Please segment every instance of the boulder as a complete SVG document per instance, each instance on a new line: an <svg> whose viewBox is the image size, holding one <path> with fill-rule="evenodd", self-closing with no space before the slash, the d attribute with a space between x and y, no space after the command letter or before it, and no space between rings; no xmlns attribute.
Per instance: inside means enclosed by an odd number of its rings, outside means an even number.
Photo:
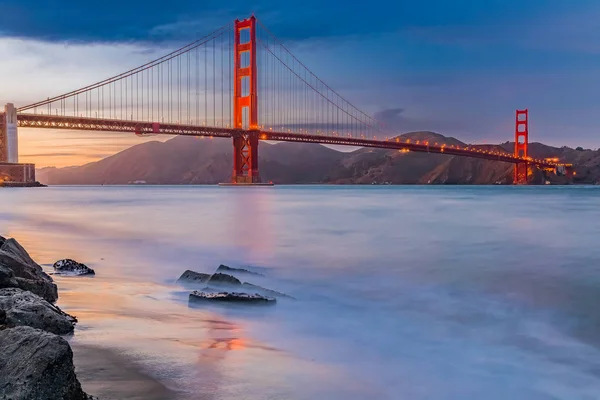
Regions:
<svg viewBox="0 0 600 400"><path fill-rule="evenodd" d="M66 340L59 336L33 328L23 326L0 331L0 393L3 399L33 399L56 400L86 400L91 399L82 389L80 383L76 377L72 351Z"/></svg>
<svg viewBox="0 0 600 400"><path fill-rule="evenodd" d="M216 273L212 275L208 281L209 284L222 285L228 285L239 286L243 283L240 280L231 275L220 273Z"/></svg>
<svg viewBox="0 0 600 400"><path fill-rule="evenodd" d="M5 266L0 264L0 288L11 287L18 287L19 285L16 279L12 270Z"/></svg>
<svg viewBox="0 0 600 400"><path fill-rule="evenodd" d="M83 264L78 262L71 259L64 259L56 262L53 266L55 274L59 275L72 276L91 275L95 275L95 271Z"/></svg>
<svg viewBox="0 0 600 400"><path fill-rule="evenodd" d="M206 282L210 279L211 275L210 274L200 273L194 271L188 270L186 270L180 277L177 282L192 283L201 283Z"/></svg>
<svg viewBox="0 0 600 400"><path fill-rule="evenodd" d="M242 288L250 290L256 291L263 294L275 297L283 297L287 298L294 299L293 297L283 293L256 285L246 282L242 283Z"/></svg>
<svg viewBox="0 0 600 400"><path fill-rule="evenodd" d="M252 294L233 292L224 292L214 293L194 291L189 296L190 301L200 301L223 302L248 303L253 304L274 304L277 300L272 297L263 296L259 294Z"/></svg>
<svg viewBox="0 0 600 400"><path fill-rule="evenodd" d="M30 292L15 288L0 289L0 310L5 313L5 324L10 327L25 325L40 329L56 334L67 334L73 331L76 319L40 297Z"/></svg>
<svg viewBox="0 0 600 400"><path fill-rule="evenodd" d="M15 287L15 280L18 287L32 292L42 297L49 302L54 303L58 298L58 293L57 288L50 276L46 274L38 264L33 261L29 255L20 245L15 239L7 239L0 237L0 288L5 287ZM12 275L6 271L8 270L12 271Z"/></svg>
<svg viewBox="0 0 600 400"><path fill-rule="evenodd" d="M222 271L220 272L233 273L241 273L255 275L259 276L263 276L264 275L241 268L233 268L222 264L217 268L217 272Z"/></svg>

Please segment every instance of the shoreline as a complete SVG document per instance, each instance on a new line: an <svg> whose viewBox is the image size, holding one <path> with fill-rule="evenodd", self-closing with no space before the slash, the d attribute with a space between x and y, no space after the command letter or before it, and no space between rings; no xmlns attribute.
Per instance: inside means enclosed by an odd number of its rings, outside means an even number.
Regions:
<svg viewBox="0 0 600 400"><path fill-rule="evenodd" d="M84 391L102 400L119 400L123 399L138 400L169 400L178 398L177 393L169 389L157 380L144 373L131 359L108 348L85 344L80 344L70 338L69 343L73 351L73 360L75 367L75 371Z"/></svg>

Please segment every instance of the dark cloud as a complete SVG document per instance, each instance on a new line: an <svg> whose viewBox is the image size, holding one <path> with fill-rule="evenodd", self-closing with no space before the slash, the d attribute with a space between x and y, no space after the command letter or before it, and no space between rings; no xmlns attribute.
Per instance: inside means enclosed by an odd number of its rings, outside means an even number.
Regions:
<svg viewBox="0 0 600 400"><path fill-rule="evenodd" d="M556 0L530 0L526 4L516 0L476 2L469 0L430 0L426 3L385 0L367 4L360 2L345 2L343 6L335 2L307 0L300 5L276 0L264 0L257 4L236 0L220 3L186 0L166 3L158 0L101 1L49 0L4 0L0 14L0 27L3 35L33 38L51 41L158 41L168 39L189 40L200 34L205 34L237 18L244 18L254 13L282 39L301 40L311 38L330 38L350 35L359 36L376 33L397 31L404 28L455 24L464 25L488 23L490 18L510 17L514 23L541 4L546 6Z"/></svg>

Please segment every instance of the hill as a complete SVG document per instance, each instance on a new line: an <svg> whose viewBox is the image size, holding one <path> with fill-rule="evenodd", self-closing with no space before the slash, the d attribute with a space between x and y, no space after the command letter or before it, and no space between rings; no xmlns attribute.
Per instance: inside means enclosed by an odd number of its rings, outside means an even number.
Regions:
<svg viewBox="0 0 600 400"><path fill-rule="evenodd" d="M270 144L262 142L259 151L259 163L263 180L291 184L319 183L364 184L389 182L395 184L507 184L512 182L513 164L462 157L391 150L362 148L351 152L342 152L317 144L287 143ZM143 181L149 184L211 184L229 181L232 168L232 145L228 139L207 139L179 136L164 142L153 141L137 145L102 160L77 167L59 168L45 168L38 170L38 181L50 185L72 184L126 184L137 181ZM535 158L557 157L577 165L576 183L596 183L600 181L600 151L553 147L534 142L530 146L530 154ZM413 132L401 135L402 139L418 140L432 143L465 146L460 140L431 132ZM541 171L534 173L534 183L543 183L547 178L556 183L564 183L562 177L545 177ZM481 148L511 150L514 144L508 142L500 145L480 145Z"/></svg>

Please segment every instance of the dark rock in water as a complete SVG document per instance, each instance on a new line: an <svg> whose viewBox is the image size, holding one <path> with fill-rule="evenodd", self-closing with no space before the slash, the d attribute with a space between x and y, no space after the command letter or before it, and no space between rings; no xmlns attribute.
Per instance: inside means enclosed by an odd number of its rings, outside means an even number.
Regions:
<svg viewBox="0 0 600 400"><path fill-rule="evenodd" d="M0 326L5 325L6 323L6 312L4 310L0 309Z"/></svg>
<svg viewBox="0 0 600 400"><path fill-rule="evenodd" d="M223 285L224 284L237 286L242 284L241 281L233 276L226 274L218 273L216 273L212 275L208 281L209 284Z"/></svg>
<svg viewBox="0 0 600 400"><path fill-rule="evenodd" d="M190 294L190 300L197 301L206 301L227 302L246 303L271 304L276 302L276 298L264 296L257 294L252 294L233 292L227 292L211 293L195 291Z"/></svg>
<svg viewBox="0 0 600 400"><path fill-rule="evenodd" d="M79 263L71 259L64 259L56 262L53 266L57 274L68 276L94 275L95 275L95 271L92 269L81 263Z"/></svg>
<svg viewBox="0 0 600 400"><path fill-rule="evenodd" d="M15 287L14 281L18 287L32 292L52 303L58 299L57 287L53 282L51 277L45 273L39 265L33 261L29 255L20 245L16 240L1 238L0 255L0 287ZM12 271L12 275L7 270Z"/></svg>
<svg viewBox="0 0 600 400"><path fill-rule="evenodd" d="M0 391L3 399L33 399L56 400L87 400L92 399L82 389L80 383L76 378L72 351L66 340L59 336L29 327L24 326L0 331Z"/></svg>
<svg viewBox="0 0 600 400"><path fill-rule="evenodd" d="M262 276L264 275L241 268L233 268L222 264L217 268L217 272L222 271L220 272L236 273L234 272L241 273L249 274L253 275Z"/></svg>
<svg viewBox="0 0 600 400"><path fill-rule="evenodd" d="M0 308L5 314L5 324L10 327L19 326L29 326L57 334L67 334L73 331L76 319L40 297L30 292L15 288L0 289Z"/></svg>
<svg viewBox="0 0 600 400"><path fill-rule="evenodd" d="M180 277L177 282L181 282L200 283L206 282L211 278L211 274L199 273L194 271L188 270L186 270Z"/></svg>
<svg viewBox="0 0 600 400"><path fill-rule="evenodd" d="M246 282L242 283L242 288L256 291L260 293L275 297L282 297L294 299L294 297L288 295L274 290L269 289L256 285Z"/></svg>

